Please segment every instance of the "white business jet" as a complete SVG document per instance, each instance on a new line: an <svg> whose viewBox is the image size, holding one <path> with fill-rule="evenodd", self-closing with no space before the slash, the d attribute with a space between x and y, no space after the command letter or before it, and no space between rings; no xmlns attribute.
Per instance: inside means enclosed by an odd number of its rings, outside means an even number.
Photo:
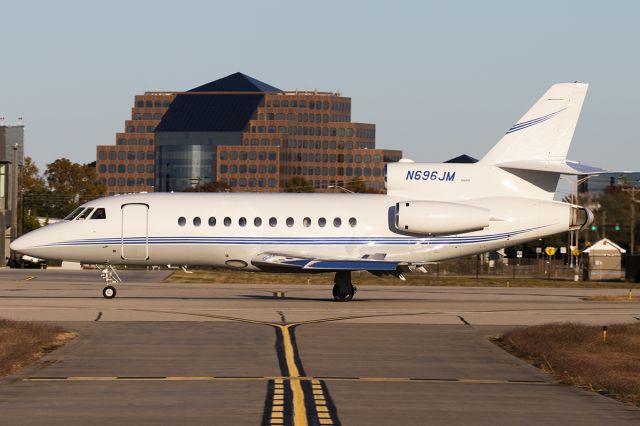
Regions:
<svg viewBox="0 0 640 426"><path fill-rule="evenodd" d="M472 164L423 163L403 162L388 164L386 168L387 194L197 193L166 193L132 194L102 198L85 203L62 221L28 233L11 243L11 249L34 257L99 264L106 282L103 292L105 299L116 295L115 283L119 281L113 265L202 265L254 271L309 272L335 272L333 296L336 301L350 301L355 293L350 271L363 270L379 275L390 274L400 277L407 271L424 270L427 263L500 249L554 234L588 226L594 217L586 208L552 200L560 175L596 174L604 170L565 160L588 86L577 82L554 85L502 138L479 162Z"/></svg>

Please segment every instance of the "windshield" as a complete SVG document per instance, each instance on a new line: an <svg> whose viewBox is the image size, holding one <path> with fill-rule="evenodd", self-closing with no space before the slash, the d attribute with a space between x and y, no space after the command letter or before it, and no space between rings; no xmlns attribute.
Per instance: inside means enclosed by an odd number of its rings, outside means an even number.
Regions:
<svg viewBox="0 0 640 426"><path fill-rule="evenodd" d="M78 208L73 211L73 212L66 216L63 220L72 220L78 216L84 209L84 207L78 207Z"/></svg>
<svg viewBox="0 0 640 426"><path fill-rule="evenodd" d="M91 213L94 209L94 208L90 207L92 208L87 208L78 218L78 220L83 220L87 218Z"/></svg>

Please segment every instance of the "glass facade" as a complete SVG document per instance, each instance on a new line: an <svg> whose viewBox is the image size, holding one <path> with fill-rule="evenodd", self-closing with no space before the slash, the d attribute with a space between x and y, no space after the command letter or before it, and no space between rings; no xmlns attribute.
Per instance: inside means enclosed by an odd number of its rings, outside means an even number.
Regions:
<svg viewBox="0 0 640 426"><path fill-rule="evenodd" d="M216 180L215 172L216 168L216 147L204 145L165 145L156 147L156 187L158 191L166 192L171 191L183 191L188 188L207 182L212 182Z"/></svg>

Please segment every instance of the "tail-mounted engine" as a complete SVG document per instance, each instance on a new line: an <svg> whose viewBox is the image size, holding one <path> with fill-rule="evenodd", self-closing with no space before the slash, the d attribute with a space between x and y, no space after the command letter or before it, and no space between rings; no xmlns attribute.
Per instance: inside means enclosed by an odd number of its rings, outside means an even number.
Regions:
<svg viewBox="0 0 640 426"><path fill-rule="evenodd" d="M396 203L395 216L395 226L397 230L405 232L434 235L441 234L454 234L479 230L489 226L490 216L489 210L483 208L461 204L444 202L426 201L408 201Z"/></svg>

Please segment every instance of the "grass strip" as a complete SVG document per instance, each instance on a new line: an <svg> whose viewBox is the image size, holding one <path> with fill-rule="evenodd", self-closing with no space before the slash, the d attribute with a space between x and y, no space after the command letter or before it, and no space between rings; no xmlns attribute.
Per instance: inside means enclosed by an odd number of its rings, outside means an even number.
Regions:
<svg viewBox="0 0 640 426"><path fill-rule="evenodd" d="M548 324L515 329L503 334L497 343L513 354L552 374L561 382L574 385L613 397L621 401L640 406L640 340L640 323L630 324L611 324L607 326L606 340L603 331L603 326L596 326L571 323L553 323Z"/></svg>
<svg viewBox="0 0 640 426"><path fill-rule="evenodd" d="M0 319L0 377L15 373L29 366L46 354L56 349L77 336L76 333L68 332L60 327L43 323L21 322Z"/></svg>
<svg viewBox="0 0 640 426"><path fill-rule="evenodd" d="M478 278L466 276L444 276L436 277L431 275L417 274L406 274L406 281L390 276L377 277L367 272L353 272L352 277L355 285L400 285L433 286L488 287L536 287L559 288L612 288L627 289L638 285L633 283L617 282L594 282L524 278L512 279L508 277L482 277ZM333 284L334 273L274 273L254 272L219 269L194 269L186 273L182 270L177 270L164 280L170 283L262 284Z"/></svg>

